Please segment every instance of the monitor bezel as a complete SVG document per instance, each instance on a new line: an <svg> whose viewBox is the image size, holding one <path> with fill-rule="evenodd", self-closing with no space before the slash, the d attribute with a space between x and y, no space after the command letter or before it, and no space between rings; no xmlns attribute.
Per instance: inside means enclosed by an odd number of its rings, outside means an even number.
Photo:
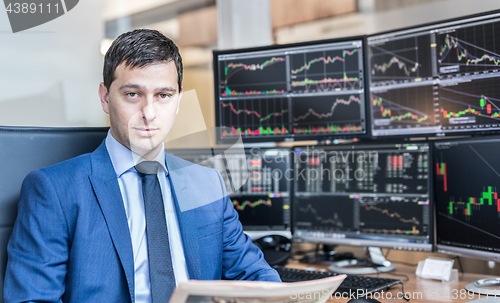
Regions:
<svg viewBox="0 0 500 303"><path fill-rule="evenodd" d="M442 28L471 22L471 19L478 18L487 19L500 18L500 9L484 12L452 18L405 27L385 31L368 35L366 35L366 41L365 46L367 49L365 55L366 66L365 71L366 89L368 90L365 97L367 104L367 116L370 120L369 128L372 139L386 139L391 137L400 139L421 138L425 138L426 139L436 137L438 138L443 137L461 136L466 135L472 136L481 135L496 135L500 134L500 128L491 130L486 129L470 131L452 131L430 132L418 132L402 134L374 135L374 128L372 116L373 106L371 101L370 103L371 93L370 89L371 77L371 64L369 53L369 41L371 38L383 36L396 35L402 32L409 31L418 32L434 30Z"/></svg>
<svg viewBox="0 0 500 303"><path fill-rule="evenodd" d="M433 166L433 146L432 141L426 140L403 141L396 138L384 138L388 140L374 140L357 142L352 144L336 145L315 145L316 148L342 148L343 150L351 148L371 148L376 149L385 146L397 144L428 144L429 163L428 174L428 196L430 205L429 216L429 230L428 234L429 243L419 243L367 239L349 238L325 238L302 236L297 236L295 227L296 223L296 211L292 212L292 238L294 242L304 242L317 244L336 245L343 245L363 247L369 247L373 246L383 248L412 251L435 252L435 212ZM292 209L296 208L296 199L295 187L296 180L293 181L293 194ZM295 150L306 147L307 146L295 146L292 150L295 156ZM359 234L369 236L369 234ZM377 235L379 238L384 236ZM293 163L295 164L295 157Z"/></svg>
<svg viewBox="0 0 500 303"><path fill-rule="evenodd" d="M269 50L271 51L295 47L314 46L324 44L361 41L363 54L362 58L363 62L363 95L362 105L364 108L364 116L360 117L364 119L365 127L364 131L355 133L335 134L295 135L292 133L284 135L262 136L241 136L242 140L247 143L262 142L290 142L310 140L322 141L339 139L370 138L370 131L371 127L368 118L367 96L368 96L367 86L368 84L366 75L367 59L366 36L362 35L354 36L330 39L325 39L302 42L283 44L277 44L264 46L245 48L218 50L213 50L214 95L215 123L216 144L225 144L235 139L221 137L220 133L221 129L220 121L221 117L219 110L220 95L218 83L219 75L218 55L237 54L248 52L264 51Z"/></svg>

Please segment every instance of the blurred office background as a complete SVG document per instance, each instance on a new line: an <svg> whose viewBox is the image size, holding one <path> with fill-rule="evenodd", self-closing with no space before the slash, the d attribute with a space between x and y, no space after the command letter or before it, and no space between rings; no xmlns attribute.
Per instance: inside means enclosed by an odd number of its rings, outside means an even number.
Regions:
<svg viewBox="0 0 500 303"><path fill-rule="evenodd" d="M157 29L172 39L179 45L184 63L184 88L186 92L181 104L181 109L171 136L177 139L178 147L200 147L208 142L181 138L186 134L197 132L214 126L214 92L212 58L212 49L239 48L368 34L498 9L500 4L497 0L253 0L81 0L73 9L57 19L31 29L13 34L5 10L0 11L0 125L19 126L109 126L108 118L102 110L97 92L102 78L103 56L113 39L122 33L137 28ZM493 273L499 270L490 268L485 261L467 260L466 271L473 272ZM393 252L390 256L392 260L420 260L430 254L413 252Z"/></svg>
<svg viewBox="0 0 500 303"><path fill-rule="evenodd" d="M476 13L500 8L498 0L285 0L146 0L142 1L124 0L85 0L61 17L31 29L12 34L6 11L0 11L0 125L35 126L108 126L108 120L100 106L97 90L102 77L103 55L114 38L126 31L136 28L146 28L157 29L173 39L180 47L184 62L184 89L187 93L181 105L181 110L172 134L176 139L188 133L214 126L212 50L256 46L368 34ZM178 144L192 146L207 143L178 140Z"/></svg>

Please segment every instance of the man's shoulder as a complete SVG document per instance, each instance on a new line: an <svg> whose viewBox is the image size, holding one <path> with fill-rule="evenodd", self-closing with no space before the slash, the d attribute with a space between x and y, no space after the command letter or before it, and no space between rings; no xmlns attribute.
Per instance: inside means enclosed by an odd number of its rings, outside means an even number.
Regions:
<svg viewBox="0 0 500 303"><path fill-rule="evenodd" d="M45 167L38 170L50 176L58 178L67 178L68 176L89 175L91 171L91 162L90 157L91 153L86 153L63 161L56 164Z"/></svg>

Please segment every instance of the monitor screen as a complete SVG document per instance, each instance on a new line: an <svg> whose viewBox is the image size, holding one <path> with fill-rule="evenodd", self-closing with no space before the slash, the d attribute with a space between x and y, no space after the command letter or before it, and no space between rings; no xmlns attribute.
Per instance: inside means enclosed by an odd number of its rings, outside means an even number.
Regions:
<svg viewBox="0 0 500 303"><path fill-rule="evenodd" d="M260 48L218 51L214 51L215 104L217 135L218 142L222 142L240 134L244 141L274 141L335 138L360 135L366 133L364 81L363 37L335 40L283 45Z"/></svg>
<svg viewBox="0 0 500 303"><path fill-rule="evenodd" d="M245 231L287 231L286 236L291 236L290 196L291 188L291 182L293 174L291 170L291 149L269 148L250 148L246 150L246 163L239 167L248 167L248 181L241 187L236 189L231 195L234 207L238 212ZM234 170L238 175L238 170L232 168L230 164L233 160L230 154L226 154L231 173L232 179Z"/></svg>
<svg viewBox="0 0 500 303"><path fill-rule="evenodd" d="M432 243L432 201L430 193L430 152L428 143L389 144L382 144L334 146L297 147L293 150L295 154L294 218L294 240L317 243L383 247L399 249L431 251L433 247Z"/></svg>
<svg viewBox="0 0 500 303"><path fill-rule="evenodd" d="M500 89L496 83L500 81L499 56L500 42L496 34L500 29L500 13L497 11L486 15L478 15L445 22L375 35L367 38L369 69L367 73L369 81L372 134L376 136L394 136L445 135L461 133L480 133L500 130Z"/></svg>
<svg viewBox="0 0 500 303"><path fill-rule="evenodd" d="M167 151L192 163L216 169L222 176L234 207L237 211L244 230L254 239L269 234L276 234L291 238L290 191L293 174L291 170L291 150L284 148L245 148L244 153L240 153L239 150L222 150L216 149L212 151L208 149L175 149Z"/></svg>
<svg viewBox="0 0 500 303"><path fill-rule="evenodd" d="M500 186L500 161L498 154L500 147L500 137L454 140L435 143L434 154L435 166L434 171L435 175L436 223L437 249L441 252L491 260L500 261Z"/></svg>

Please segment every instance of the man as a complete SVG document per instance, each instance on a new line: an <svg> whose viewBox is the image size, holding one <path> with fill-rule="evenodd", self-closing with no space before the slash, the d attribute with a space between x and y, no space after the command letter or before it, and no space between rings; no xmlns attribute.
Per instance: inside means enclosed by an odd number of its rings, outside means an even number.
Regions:
<svg viewBox="0 0 500 303"><path fill-rule="evenodd" d="M176 44L155 30L136 30L117 37L106 54L103 74L104 82L100 84L99 93L103 110L110 115L110 132L102 144L95 151L49 167L31 172L24 181L18 208L18 216L8 246L8 260L4 289L4 302L167 302L177 284L190 279L237 279L279 281L277 273L266 264L262 254L243 233L235 211L225 189L220 175L214 170L194 165L164 152L163 142L173 124L182 94L182 63Z"/></svg>

